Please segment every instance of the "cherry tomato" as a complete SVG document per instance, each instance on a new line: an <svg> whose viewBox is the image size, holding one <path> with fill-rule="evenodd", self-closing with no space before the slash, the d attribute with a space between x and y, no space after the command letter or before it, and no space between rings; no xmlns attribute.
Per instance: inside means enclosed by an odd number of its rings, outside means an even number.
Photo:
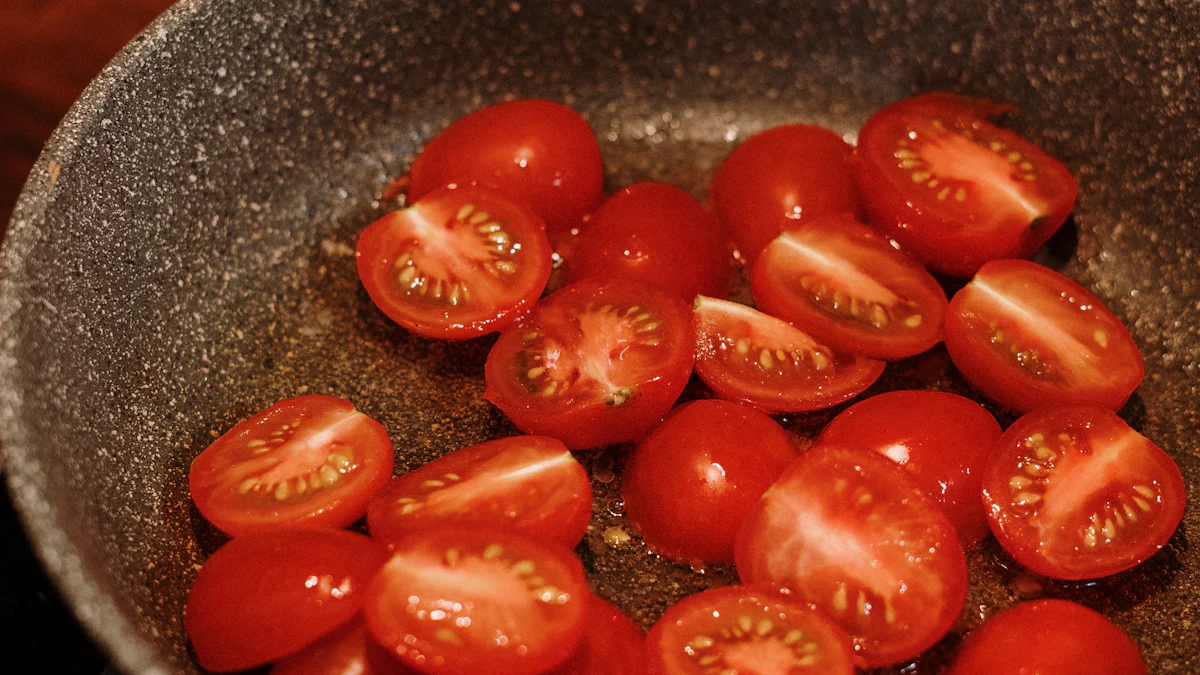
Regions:
<svg viewBox="0 0 1200 675"><path fill-rule="evenodd" d="M885 364L868 358L835 353L792 325L744 305L699 295L694 304L694 323L696 370L705 383L723 398L746 402L768 412L789 412L808 411L830 407L854 397L871 385L883 372Z"/></svg>
<svg viewBox="0 0 1200 675"><path fill-rule="evenodd" d="M528 204L545 223L552 237L565 232L578 225L583 215L592 209L602 198L603 168L597 141L589 124L574 110L555 102L533 99L524 99L493 105L461 118L430 141L414 162L410 170L409 199L419 200L436 189L451 183L476 183L495 187Z"/></svg>
<svg viewBox="0 0 1200 675"><path fill-rule="evenodd" d="M733 562L735 536L743 518L795 457L796 449L788 434L770 417L744 405L719 400L700 400L678 407L638 446L622 476L622 492L629 520L637 525L644 539L656 552L681 561Z"/></svg>
<svg viewBox="0 0 1200 675"><path fill-rule="evenodd" d="M547 675L644 675L644 632L618 609L606 601L594 595L588 598L584 636L569 659L563 664L551 670Z"/></svg>
<svg viewBox="0 0 1200 675"><path fill-rule="evenodd" d="M833 419L820 435L822 445L877 451L901 465L921 488L942 506L943 511L955 526L964 548L971 546L989 533L988 523L980 498L983 469L1001 431L996 419L977 403L963 397L947 393L930 391L893 391L877 395L852 405Z"/></svg>
<svg viewBox="0 0 1200 675"><path fill-rule="evenodd" d="M418 532L394 544L395 552L367 590L364 612L371 635L407 665L424 673L452 675L520 675L543 672L565 661L581 638L589 592L581 563L568 548L497 531L448 528Z"/></svg>
<svg viewBox="0 0 1200 675"><path fill-rule="evenodd" d="M851 636L856 650L870 668L888 665L914 657L944 636L963 609L967 588L966 563L953 526L931 498L895 463L873 451L847 449L819 444L796 460L766 494L744 522L736 544L736 562L739 576L746 584L763 584L782 589L826 614Z"/></svg>
<svg viewBox="0 0 1200 675"><path fill-rule="evenodd" d="M486 365L486 399L498 406L523 432L555 437L574 450L636 440L656 424L679 396L691 373L694 358L688 334L692 313L675 295L635 281L587 279L565 287L542 301L529 319L503 333L490 352Z"/></svg>
<svg viewBox="0 0 1200 675"><path fill-rule="evenodd" d="M225 672L241 670L269 663L295 652L352 619L362 605L364 589L386 558L384 549L362 535L336 530L283 530L236 537L215 552L202 567L188 595L184 624L199 664L207 670Z"/></svg>
<svg viewBox="0 0 1200 675"><path fill-rule="evenodd" d="M947 350L957 367L970 384L1018 415L1046 403L1087 402L1120 409L1144 377L1144 364L1136 344L1124 326L1096 297L1066 277L1034 263L1016 260L990 262L952 299L944 333Z"/></svg>
<svg viewBox="0 0 1200 675"><path fill-rule="evenodd" d="M664 183L637 183L617 193L599 208L580 237L574 257L568 259L567 268L569 282L592 277L633 279L676 292L689 301L699 294L722 297L729 293L731 280L731 259L723 230L699 202L680 189Z"/></svg>
<svg viewBox="0 0 1200 675"><path fill-rule="evenodd" d="M364 623L359 617L316 641L302 650L277 662L271 669L269 675L412 675L413 671L407 669L371 638Z"/></svg>
<svg viewBox="0 0 1200 675"><path fill-rule="evenodd" d="M487 442L459 450L396 478L368 507L367 518L372 535L377 539L394 541L415 529L448 526L492 527L559 542L572 548L582 540L591 515L592 494L590 481L586 471L561 442L547 437L519 436Z"/></svg>
<svg viewBox="0 0 1200 675"><path fill-rule="evenodd" d="M391 319L411 331L430 338L464 339L500 330L522 316L534 305L547 283L551 269L551 249L541 221L532 211L495 190L476 187L457 187L433 191L408 208L388 214L365 229L356 244L358 273L373 302Z"/></svg>
<svg viewBox="0 0 1200 675"><path fill-rule="evenodd" d="M790 322L836 351L895 361L925 351L939 341L948 302L939 284L922 266L891 246L883 237L844 214L807 219L793 231L787 231L768 244L754 265L752 277L753 296L759 309Z"/></svg>
<svg viewBox="0 0 1200 675"><path fill-rule="evenodd" d="M1019 604L998 613L968 635L958 651L948 675L1146 675L1148 671L1137 646L1121 629L1103 616L1079 604L1059 599L1044 599Z"/></svg>
<svg viewBox="0 0 1200 675"><path fill-rule="evenodd" d="M847 635L826 618L803 604L765 589L745 586L732 586L705 591L688 597L669 607L647 636L648 675L709 675L715 673L768 673L775 675L852 675L856 661Z"/></svg>
<svg viewBox="0 0 1200 675"><path fill-rule="evenodd" d="M1064 579L1098 578L1132 568L1162 548L1180 523L1185 504L1184 484L1179 468L1163 450L1132 429L1106 407L1073 405L1041 408L1020 418L1000 438L983 474L983 499L994 535L1008 553L1020 563L1041 574Z"/></svg>
<svg viewBox="0 0 1200 675"><path fill-rule="evenodd" d="M763 248L783 231L791 229L805 219L826 214L846 212L858 214L860 209L850 162L852 148L832 131L811 125L785 125L763 131L736 148L717 170L709 190L710 203L719 219L730 231L744 259L751 264Z"/></svg>
<svg viewBox="0 0 1200 675"><path fill-rule="evenodd" d="M942 94L921 96L888 106L871 117L859 133L855 167L859 190L871 222L937 272L967 278L989 259L1030 257L1064 222L1075 202L1078 187L1067 167L1018 135L989 123L985 118L1012 108L987 101Z"/></svg>
<svg viewBox="0 0 1200 675"><path fill-rule="evenodd" d="M234 426L199 455L192 463L189 475L190 493L200 512L218 528L233 536L287 526L344 528L362 516L370 498L387 484L393 469L393 448L384 427L356 409L348 401L330 396L310 395L281 401Z"/></svg>

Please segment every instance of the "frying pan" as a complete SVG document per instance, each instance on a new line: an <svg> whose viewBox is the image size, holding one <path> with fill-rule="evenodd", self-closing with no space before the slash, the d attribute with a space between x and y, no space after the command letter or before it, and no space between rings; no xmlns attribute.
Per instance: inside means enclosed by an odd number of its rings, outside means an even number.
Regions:
<svg viewBox="0 0 1200 675"><path fill-rule="evenodd" d="M488 338L457 344L424 341L395 326L373 307L357 280L352 251L359 230L394 205L379 195L421 146L448 122L487 103L530 95L560 100L585 113L599 136L612 188L648 178L672 181L702 198L711 172L737 141L771 125L802 120L852 135L873 109L921 90L951 90L1014 102L1021 111L1009 124L1067 162L1082 184L1074 219L1038 258L1086 284L1127 323L1147 359L1147 379L1121 414L1178 460L1192 495L1200 495L1200 392L1196 379L1200 318L1200 164L1200 8L1187 1L1010 3L933 0L558 2L523 0L187 0L171 9L126 48L87 90L50 141L24 189L0 263L0 420L12 493L39 555L86 628L127 673L194 673L180 622L185 592L200 562L222 539L193 509L186 491L186 469L195 454L236 421L278 399L307 392L343 395L388 426L402 472L448 451L515 431L480 395ZM1139 643L1154 673L1200 673L1200 557L1188 550L1200 512L1190 507L1169 547L1133 572L1091 583L1056 583L1027 577L989 540L969 555L973 588L957 631L904 672L935 673L966 628L1024 596L1074 598L1111 616ZM648 626L672 600L734 578L730 568L693 570L656 559L634 541L614 548L603 540L608 528L626 528L619 499L619 448L587 455L596 490L596 525L580 548L596 591ZM941 348L893 366L870 393L913 386L970 393ZM811 437L836 411L782 418L801 437Z"/></svg>

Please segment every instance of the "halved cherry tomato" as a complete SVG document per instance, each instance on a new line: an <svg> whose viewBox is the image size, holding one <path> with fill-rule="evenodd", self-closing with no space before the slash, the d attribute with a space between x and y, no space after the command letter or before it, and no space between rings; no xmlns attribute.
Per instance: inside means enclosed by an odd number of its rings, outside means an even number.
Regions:
<svg viewBox="0 0 1200 675"><path fill-rule="evenodd" d="M719 219L730 231L743 258L752 264L761 250L778 235L809 218L827 214L849 212L857 215L861 211L850 164L852 149L840 136L826 129L810 125L786 125L769 129L754 136L736 148L717 170L709 190L710 203Z"/></svg>
<svg viewBox="0 0 1200 675"><path fill-rule="evenodd" d="M450 183L475 183L495 187L528 205L545 221L550 235L556 236L578 226L583 215L592 209L602 198L603 168L597 140L589 124L575 111L561 104L545 100L525 99L493 105L461 118L432 139L415 160L410 170L409 199L416 200Z"/></svg>
<svg viewBox="0 0 1200 675"><path fill-rule="evenodd" d="M542 301L527 320L503 333L488 355L485 372L487 385L485 397L503 411L523 432L555 437L574 450L636 440L645 434L675 402L691 374L694 358L689 337L691 315L687 305L673 294L635 281L587 279L565 287Z"/></svg>
<svg viewBox="0 0 1200 675"><path fill-rule="evenodd" d="M1100 614L1076 603L1057 599L1044 599L1019 604L998 613L969 634L959 649L947 675L1147 675L1148 671L1137 646L1120 628Z"/></svg>
<svg viewBox="0 0 1200 675"><path fill-rule="evenodd" d="M300 651L279 661L271 669L268 675L412 675L413 671L406 668L370 636L362 619L356 618L340 628L316 641Z"/></svg>
<svg viewBox="0 0 1200 675"><path fill-rule="evenodd" d="M498 531L448 528L418 532L394 544L395 552L367 590L364 611L371 634L406 664L424 673L452 675L523 675L543 672L565 661L580 640L590 594L581 564L569 549Z"/></svg>
<svg viewBox="0 0 1200 675"><path fill-rule="evenodd" d="M715 673L735 673L783 675L852 675L856 661L847 635L828 619L799 602L766 589L746 586L732 586L705 591L688 597L669 607L647 636L648 675L709 675Z"/></svg>
<svg viewBox="0 0 1200 675"><path fill-rule="evenodd" d="M871 450L881 453L901 465L921 488L938 502L955 527L965 549L989 534L988 522L980 498L981 483L984 467L1001 432L1000 426L992 415L974 401L953 394L931 391L893 391L874 396L850 406L831 421L821 433L821 445Z"/></svg>
<svg viewBox="0 0 1200 675"><path fill-rule="evenodd" d="M192 463L188 481L191 495L201 513L217 527L233 536L287 526L346 527L362 516L370 498L387 484L393 469L394 456L387 432L379 423L355 409L349 401L329 396L310 395L281 401L234 426L200 454Z"/></svg>
<svg viewBox="0 0 1200 675"><path fill-rule="evenodd" d="M940 340L947 302L944 292L933 277L915 261L892 247L884 237L845 214L808 218L794 230L787 231L768 244L753 267L752 285L755 302L761 310L790 322L834 350L894 361L926 351Z"/></svg>
<svg viewBox="0 0 1200 675"><path fill-rule="evenodd" d="M592 491L587 472L560 441L547 437L515 436L461 449L393 479L392 484L372 501L367 510L368 525L374 538L392 542L414 530L431 527L455 526L490 527L554 541L573 547L583 538L591 515Z"/></svg>
<svg viewBox="0 0 1200 675"><path fill-rule="evenodd" d="M1063 224L1074 204L1078 187L1066 166L1016 134L989 123L985 118L1012 108L982 100L937 93L895 103L872 116L859 133L855 167L859 190L871 222L938 273L968 278L987 261L1002 258L1028 258Z"/></svg>
<svg viewBox="0 0 1200 675"><path fill-rule="evenodd" d="M1018 259L989 262L951 301L945 329L945 343L950 356L969 383L1011 411L1021 414L1042 405L1071 402L1094 403L1114 409L1120 409L1144 377L1144 362L1134 341L1121 322L1092 294L1064 276L1039 265Z"/></svg>
<svg viewBox="0 0 1200 675"><path fill-rule="evenodd" d="M637 525L645 541L655 552L681 561L733 562L735 536L743 518L795 457L797 449L788 434L771 418L743 404L717 400L701 400L679 406L638 446L622 476L622 492L629 520Z"/></svg>
<svg viewBox="0 0 1200 675"><path fill-rule="evenodd" d="M1000 437L983 476L983 497L993 532L1003 547L1018 562L1043 575L1067 579L1099 578L1136 566L1163 547L1179 525L1185 505L1185 488L1179 468L1164 451L1128 426L1110 410L1097 406L1060 406L1040 408L1020 418Z"/></svg>
<svg viewBox="0 0 1200 675"><path fill-rule="evenodd" d="M732 275L730 254L723 230L702 205L681 189L664 183L647 182L633 185L613 195L597 210L579 239L573 257L568 258L566 269L569 282L592 277L634 279L679 293L682 298L689 301L699 294L722 297L728 294Z"/></svg>
<svg viewBox="0 0 1200 675"><path fill-rule="evenodd" d="M477 187L461 187L436 190L408 208L387 214L364 230L357 243L358 273L373 302L390 318L410 330L429 338L464 339L498 331L522 316L532 307L545 287L551 270L551 249L541 221L530 209L494 190Z"/></svg>
<svg viewBox="0 0 1200 675"><path fill-rule="evenodd" d="M352 619L360 609L367 585L387 558L383 548L362 535L338 530L283 530L236 537L215 552L202 567L188 595L184 624L200 666L210 671L225 672L241 670L269 663L295 652Z"/></svg>
<svg viewBox="0 0 1200 675"><path fill-rule="evenodd" d="M744 521L735 549L738 576L747 584L766 584L789 591L794 597L825 613L853 638L855 649L871 668L910 659L938 641L947 632L963 608L967 587L965 559L953 526L931 498L895 463L873 451L847 449L819 444L794 462Z"/></svg>
<svg viewBox="0 0 1200 675"><path fill-rule="evenodd" d="M835 353L792 325L741 304L699 295L694 304L694 329L696 356L696 370L705 383L723 398L746 402L768 412L789 412L808 411L830 407L854 397L871 385L883 372L885 364L868 358Z"/></svg>
<svg viewBox="0 0 1200 675"><path fill-rule="evenodd" d="M606 601L594 595L588 598L584 635L571 657L563 664L549 671L548 675L644 675L645 655L644 651L645 633L618 609Z"/></svg>

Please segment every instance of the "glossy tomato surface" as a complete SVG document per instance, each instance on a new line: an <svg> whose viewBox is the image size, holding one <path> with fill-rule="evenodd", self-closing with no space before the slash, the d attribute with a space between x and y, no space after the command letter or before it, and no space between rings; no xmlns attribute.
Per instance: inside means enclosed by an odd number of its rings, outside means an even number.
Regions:
<svg viewBox="0 0 1200 675"><path fill-rule="evenodd" d="M1005 551L1030 569L1048 576L1067 579L1098 578L1136 566L1163 547L1179 525L1186 502L1181 472L1169 455L1106 408L1095 406L1052 406L1033 411L1019 419L1000 437L983 476L983 498L992 529Z"/></svg>
<svg viewBox="0 0 1200 675"><path fill-rule="evenodd" d="M806 219L826 214L848 212L857 214L860 209L850 162L852 149L840 136L826 129L810 125L785 125L763 131L738 146L721 165L713 178L709 191L710 204L721 222L728 228L743 258L751 264L765 246L783 231L790 229Z"/></svg>
<svg viewBox="0 0 1200 675"><path fill-rule="evenodd" d="M367 520L373 537L385 541L394 541L415 530L433 527L458 526L490 527L556 541L573 548L582 539L591 515L592 491L587 472L560 441L547 437L517 436L488 442L458 450L396 478L367 508Z"/></svg>
<svg viewBox="0 0 1200 675"><path fill-rule="evenodd" d="M370 636L361 618L356 618L333 632L321 638L300 651L277 662L270 670L270 675L412 675L413 671L403 666Z"/></svg>
<svg viewBox="0 0 1200 675"><path fill-rule="evenodd" d="M793 462L747 517L738 536L736 555L737 572L744 583L766 585L789 591L792 597L825 613L853 639L855 650L871 668L897 663L916 656L944 636L963 609L967 587L965 558L953 526L932 499L895 463L873 451L818 445Z"/></svg>
<svg viewBox="0 0 1200 675"><path fill-rule="evenodd" d="M1007 260L990 262L951 300L944 339L952 360L970 384L1013 412L1020 414L1042 405L1072 402L1096 403L1115 410L1121 408L1144 377L1144 362L1133 339L1122 323L1091 293L1059 273L1027 261Z"/></svg>
<svg viewBox="0 0 1200 675"><path fill-rule="evenodd" d="M735 585L692 595L669 607L647 636L647 675L709 675L713 673L736 673L782 675L851 675L857 662L846 634L826 618L797 601L767 589Z"/></svg>
<svg viewBox="0 0 1200 675"><path fill-rule="evenodd" d="M361 608L366 587L387 557L383 548L362 535L338 530L283 530L236 537L215 552L203 565L189 592L183 622L199 664L207 670L225 672L241 670L269 663L295 652L352 619Z"/></svg>
<svg viewBox="0 0 1200 675"><path fill-rule="evenodd" d="M821 433L820 441L823 445L875 451L895 461L938 503L954 525L965 549L989 534L988 522L980 499L983 470L1001 432L1000 426L992 415L974 401L953 394L930 391L893 391L874 396L850 406L831 421Z"/></svg>
<svg viewBox="0 0 1200 675"><path fill-rule="evenodd" d="M583 637L570 658L566 662L550 671L546 675L644 675L645 650L645 633L618 609L606 601L594 595L588 597Z"/></svg>
<svg viewBox="0 0 1200 675"><path fill-rule="evenodd" d="M895 360L921 353L940 341L947 304L946 296L934 278L916 261L896 249L882 236L845 213L811 218L773 240L755 262L751 279L755 303L762 311L790 322L833 350L880 359Z"/></svg>
<svg viewBox="0 0 1200 675"><path fill-rule="evenodd" d="M541 673L565 661L578 643L586 620L589 591L581 564L569 548L496 531L447 528L418 532L394 544L394 553L367 590L364 612L371 635L407 665L424 673L454 675L518 675Z"/></svg>
<svg viewBox="0 0 1200 675"><path fill-rule="evenodd" d="M885 362L837 353L786 322L741 304L699 295L695 302L693 324L696 370L705 383L722 398L745 402L767 412L798 412L826 408L853 398L877 380L884 370Z"/></svg>
<svg viewBox="0 0 1200 675"><path fill-rule="evenodd" d="M430 338L463 339L498 331L528 312L545 288L551 269L551 249L541 220L527 207L495 190L469 185L432 191L410 207L390 213L369 226L359 237L356 254L359 276L372 300L389 318L413 332Z"/></svg>
<svg viewBox="0 0 1200 675"><path fill-rule="evenodd" d="M490 352L485 367L486 385L485 398L495 404L524 432L557 438L574 450L636 440L643 436L675 402L691 374L694 358L690 336L691 311L676 295L635 281L588 279L563 288L542 301L529 319L503 333Z"/></svg>
<svg viewBox="0 0 1200 675"><path fill-rule="evenodd" d="M321 395L311 395L284 400L234 426L200 454L190 466L189 485L191 495L201 513L223 532L234 535L300 525L308 527L346 527L362 516L370 498L387 484L393 469L392 445L384 428L344 399Z"/></svg>
<svg viewBox="0 0 1200 675"><path fill-rule="evenodd" d="M1057 599L1046 599L1022 603L998 613L969 634L959 649L948 675L1147 675L1148 671L1137 646L1120 628L1100 614L1076 603Z"/></svg>
<svg viewBox="0 0 1200 675"><path fill-rule="evenodd" d="M568 280L575 281L586 278L625 278L637 280L675 292L688 302L698 294L724 297L730 290L732 260L724 231L703 206L681 189L664 183L646 182L633 185L618 192L603 203L588 222L566 267Z"/></svg>
<svg viewBox="0 0 1200 675"><path fill-rule="evenodd" d="M450 183L476 183L497 188L529 205L545 222L550 233L555 236L577 226L584 215L602 199L603 169L598 144L590 126L578 113L566 106L546 100L524 99L493 105L461 118L432 139L415 160L410 171L408 193L410 200L417 200Z"/></svg>
<svg viewBox="0 0 1200 675"><path fill-rule="evenodd" d="M952 276L969 277L986 261L1003 258L1028 258L1062 225L1073 207L1078 187L1065 165L1018 135L988 122L986 118L1012 108L982 100L936 93L898 102L874 114L859 132L855 166L859 190L871 223L927 264L931 270Z"/></svg>
<svg viewBox="0 0 1200 675"><path fill-rule="evenodd" d="M647 544L657 553L685 562L733 562L735 536L743 518L795 457L797 449L785 431L771 418L743 404L718 400L700 400L678 407L637 447L622 475L622 494L630 521L636 524Z"/></svg>

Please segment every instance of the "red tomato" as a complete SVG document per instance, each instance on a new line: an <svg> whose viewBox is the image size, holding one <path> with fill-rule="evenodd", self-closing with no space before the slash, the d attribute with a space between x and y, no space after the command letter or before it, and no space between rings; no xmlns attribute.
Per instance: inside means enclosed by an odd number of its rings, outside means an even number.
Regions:
<svg viewBox="0 0 1200 675"><path fill-rule="evenodd" d="M738 303L699 296L694 305L694 323L696 370L705 383L723 398L744 401L768 412L789 412L808 411L830 407L854 397L871 385L883 372L885 363L863 357L837 354L790 324Z"/></svg>
<svg viewBox="0 0 1200 675"><path fill-rule="evenodd" d="M739 577L747 584L767 584L782 589L826 614L851 636L856 650L871 668L888 665L914 657L944 636L963 609L967 587L965 558L952 524L938 507L899 466L875 452L819 445L795 460L745 520L737 540L736 561Z"/></svg>
<svg viewBox="0 0 1200 675"><path fill-rule="evenodd" d="M736 148L717 170L709 190L710 203L719 219L729 229L746 261L751 264L763 248L783 231L790 230L803 220L820 215L845 212L858 214L860 209L850 162L852 150L838 135L826 129L809 125L785 125L763 131Z"/></svg>
<svg viewBox="0 0 1200 675"><path fill-rule="evenodd" d="M1059 599L1045 599L1018 604L995 615L966 637L947 675L1147 675L1148 671L1137 646L1121 629L1103 616L1081 605Z"/></svg>
<svg viewBox="0 0 1200 675"><path fill-rule="evenodd" d="M764 589L741 586L732 586L702 592L688 597L669 607L647 636L648 675L709 675L719 673L798 675L852 675L856 661L847 635L826 618L801 603Z"/></svg>
<svg viewBox="0 0 1200 675"><path fill-rule="evenodd" d="M951 301L945 329L946 348L955 364L970 384L1018 415L1041 405L1070 402L1096 403L1116 410L1122 407L1144 376L1144 364L1136 344L1124 326L1096 297L1066 277L1034 263L1016 260L989 262Z"/></svg>
<svg viewBox="0 0 1200 675"><path fill-rule="evenodd" d="M852 405L833 419L821 434L820 441L824 445L876 451L899 463L922 489L938 502L955 527L965 549L989 534L988 522L980 498L982 471L1001 431L995 418L975 402L953 394L930 391L893 391L878 395Z"/></svg>
<svg viewBox="0 0 1200 675"><path fill-rule="evenodd" d="M310 395L281 401L233 427L200 454L192 463L188 481L191 495L201 513L222 531L234 536L286 526L327 527L346 527L362 516L371 497L386 485L393 471L393 447L383 426L354 408L350 401L328 396Z"/></svg>
<svg viewBox="0 0 1200 675"><path fill-rule="evenodd" d="M589 124L575 111L561 104L545 100L527 99L493 105L461 118L431 140L414 162L410 170L409 199L416 200L447 184L472 182L495 187L528 204L544 221L552 237L578 226L583 215L602 199L603 167L597 141Z"/></svg>
<svg viewBox="0 0 1200 675"><path fill-rule="evenodd" d="M532 537L557 541L573 548L582 540L591 515L592 497L591 484L586 471L561 442L551 438L534 436L518 436L488 442L459 450L396 478L368 507L367 518L372 536L385 541L393 541L418 528L449 526L491 527L515 532Z"/></svg>
<svg viewBox="0 0 1200 675"><path fill-rule="evenodd" d="M547 675L644 675L644 632L618 609L606 601L594 595L588 598L586 621L583 638L567 662L551 670Z"/></svg>
<svg viewBox="0 0 1200 675"><path fill-rule="evenodd" d="M753 296L758 307L769 314L787 320L835 350L881 359L896 360L924 352L939 342L948 300L935 279L918 263L891 246L885 238L844 214L807 219L794 230L785 232L770 243L754 265L752 277Z"/></svg>
<svg viewBox="0 0 1200 675"><path fill-rule="evenodd" d="M269 663L297 651L352 619L361 607L364 588L387 558L384 549L362 535L336 530L284 530L237 537L216 551L200 570L188 595L184 624L200 666L210 671L225 672L241 670Z"/></svg>
<svg viewBox="0 0 1200 675"><path fill-rule="evenodd" d="M1129 569L1161 549L1179 525L1185 505L1185 489L1179 468L1163 450L1135 431L1108 409L1096 406L1061 406L1041 408L1022 417L1001 436L983 474L983 499L995 537L1014 559L1040 574L1065 579L1098 578Z"/></svg>
<svg viewBox="0 0 1200 675"><path fill-rule="evenodd" d="M733 562L735 536L743 518L796 455L796 448L787 433L771 418L739 403L702 399L676 408L637 448L622 475L622 492L628 518L637 525L646 542L658 553L683 561Z"/></svg>
<svg viewBox="0 0 1200 675"><path fill-rule="evenodd" d="M542 301L529 319L503 333L486 359L486 398L497 406L524 432L555 437L574 450L636 440L657 423L679 396L690 375L694 359L688 335L691 318L689 307L674 295L635 281L589 279L567 286Z"/></svg>
<svg viewBox="0 0 1200 675"><path fill-rule="evenodd" d="M358 274L373 301L387 316L409 330L430 338L463 339L498 331L518 319L534 305L546 285L551 269L551 249L540 220L532 211L494 190L477 187L461 187L435 190L410 207L386 215L364 230L357 243Z"/></svg>
<svg viewBox="0 0 1200 675"><path fill-rule="evenodd" d="M607 200L597 211L579 239L574 257L568 259L567 270L569 282L592 277L633 279L679 293L687 301L699 294L722 297L729 293L731 280L731 259L723 230L699 202L680 189L664 183L646 182L628 187Z"/></svg>
<svg viewBox="0 0 1200 675"><path fill-rule="evenodd" d="M364 610L369 631L407 665L425 673L452 675L523 675L543 672L565 661L580 640L589 590L581 564L568 548L489 530L447 529L421 531L396 543L395 552L368 589Z"/></svg>
<svg viewBox="0 0 1200 675"><path fill-rule="evenodd" d="M937 272L968 278L986 261L1001 258L1028 258L1062 225L1074 205L1078 186L1066 166L1016 134L989 123L984 118L1012 108L987 101L937 93L902 101L875 113L860 131L855 166L859 190L871 222Z"/></svg>
<svg viewBox="0 0 1200 675"><path fill-rule="evenodd" d="M300 651L277 662L271 669L269 675L412 675L412 671L403 666L371 638L362 619L355 619Z"/></svg>

